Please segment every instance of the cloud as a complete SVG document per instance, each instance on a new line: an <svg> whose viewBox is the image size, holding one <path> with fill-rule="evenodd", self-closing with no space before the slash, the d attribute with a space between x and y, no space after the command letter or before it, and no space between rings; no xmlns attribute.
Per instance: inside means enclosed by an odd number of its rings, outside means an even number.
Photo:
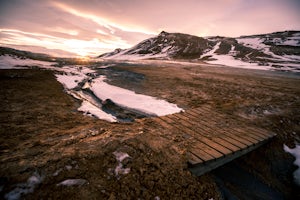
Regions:
<svg viewBox="0 0 300 200"><path fill-rule="evenodd" d="M167 0L163 1L153 0L131 0L127 1L121 0L92 0L88 1L76 0L62 0L58 1L48 0L39 1L31 0L0 0L0 43L7 45L38 46L53 50L59 49L80 55L90 54L95 55L118 48L127 48L142 40L153 36L163 30L170 32L182 32L202 36L215 35L232 36L247 35L291 29L300 29L300 18L298 13L300 5L298 0L247 0L212 0L208 1L200 0Z"/></svg>
<svg viewBox="0 0 300 200"><path fill-rule="evenodd" d="M128 38L123 38L125 29L125 31L130 28L117 25L94 15L83 13L79 11L72 10L68 7L61 8L61 4L54 3L51 1L40 2L32 1L17 1L13 0L10 5L8 2L1 3L1 9L5 8L5 12L1 12L0 17L2 19L0 22L1 44L4 45L41 46L51 50L59 49L80 55L95 55L118 48L127 48L134 44L137 41L129 37ZM138 35L137 39L150 37L146 34L142 33L135 33ZM132 34L136 31L131 29Z"/></svg>
<svg viewBox="0 0 300 200"><path fill-rule="evenodd" d="M117 44L122 47L128 47L127 43L121 39L114 38L114 40L104 39L91 38L90 40L72 39L63 38L39 33L26 32L18 30L12 29L0 29L1 37L2 37L1 44L7 45L11 44L18 45L23 45L25 44L33 46L40 46L45 47L48 49L59 49L73 53L81 56L92 55L94 56L99 55L99 51L103 51L115 48Z"/></svg>

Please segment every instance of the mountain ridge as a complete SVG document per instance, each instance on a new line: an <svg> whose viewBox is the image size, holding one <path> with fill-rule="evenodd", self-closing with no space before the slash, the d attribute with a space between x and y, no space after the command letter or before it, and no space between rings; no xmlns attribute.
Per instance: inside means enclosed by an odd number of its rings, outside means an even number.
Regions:
<svg viewBox="0 0 300 200"><path fill-rule="evenodd" d="M205 38L187 34L179 33L170 33L163 31L155 37L149 38L139 43L128 49L117 49L114 51L102 54L97 58L117 60L129 60L152 59L168 60L173 59L181 59L207 62L215 64L229 65L234 62L238 65L249 64L255 63L257 65L274 67L283 70L287 67L291 68L300 69L300 31L286 31L263 34L250 35L237 37L235 38L231 37L213 36Z"/></svg>

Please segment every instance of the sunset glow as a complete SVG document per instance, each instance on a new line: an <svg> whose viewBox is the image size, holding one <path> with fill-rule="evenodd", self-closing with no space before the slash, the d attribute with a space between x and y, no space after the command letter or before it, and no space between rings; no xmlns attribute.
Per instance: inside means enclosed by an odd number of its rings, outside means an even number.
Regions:
<svg viewBox="0 0 300 200"><path fill-rule="evenodd" d="M37 47L47 53L62 56L95 56L119 48L127 48L147 38L152 37L162 31L186 33L201 36L221 35L234 37L236 36L287 30L293 30L300 29L300 17L298 13L300 2L295 0L272 0L260 1L226 0L196 1L190 0L183 2L178 0L170 1L126 1L116 0L106 1L102 0L90 1L69 0L59 1L52 1L16 0L6 1L0 0L0 45L16 47L26 50L32 50Z"/></svg>

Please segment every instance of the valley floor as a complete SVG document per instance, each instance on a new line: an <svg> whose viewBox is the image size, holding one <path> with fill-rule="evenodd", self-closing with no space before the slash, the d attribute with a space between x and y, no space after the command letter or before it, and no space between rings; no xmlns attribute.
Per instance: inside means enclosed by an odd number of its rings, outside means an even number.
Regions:
<svg viewBox="0 0 300 200"><path fill-rule="evenodd" d="M81 103L65 93L61 84L56 81L52 71L33 69L21 69L17 70L0 70L0 127L0 179L1 197L12 198L22 195L30 199L137 199L221 199L222 195L218 187L220 176L216 177L220 172L214 172L198 177L191 175L188 169L185 153L190 145L177 133L169 133L164 130L154 126L151 119L145 119L132 123L111 123L83 115L76 110ZM203 104L209 105L214 109L229 115L236 115L248 122L276 133L277 137L269 144L233 162L239 167L286 198L300 197L300 195L292 180L292 174L294 169L292 156L284 152L283 143L293 147L294 142L300 142L300 109L300 77L295 74L221 67L168 64L161 63L141 67L136 64L132 66L122 65L111 67L115 70L132 72L144 75L144 79L138 82L114 77L109 79L110 84L133 90L137 92L165 99L185 109L194 108ZM247 199L228 181L224 180L222 184L240 198Z"/></svg>

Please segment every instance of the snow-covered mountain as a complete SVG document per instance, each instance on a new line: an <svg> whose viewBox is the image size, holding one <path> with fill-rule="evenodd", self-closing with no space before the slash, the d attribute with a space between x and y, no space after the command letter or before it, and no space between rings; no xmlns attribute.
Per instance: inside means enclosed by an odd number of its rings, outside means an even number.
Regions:
<svg viewBox="0 0 300 200"><path fill-rule="evenodd" d="M100 55L99 58L107 59L122 60L156 59L186 59L195 61L200 60L208 63L242 67L252 65L281 70L287 70L300 71L300 31L288 31L257 35L243 36L237 38L221 37L208 37L204 38L180 33L168 33L163 31L157 36L143 41L129 49L117 49L114 51Z"/></svg>
<svg viewBox="0 0 300 200"><path fill-rule="evenodd" d="M203 38L186 34L178 33L168 33L163 31L156 37L147 39L132 47L132 48L121 50L123 49L116 49L115 51L103 54L98 57L104 58L115 59L137 59L160 58L175 58L192 59L197 58L207 49L212 48L215 42L212 42Z"/></svg>

